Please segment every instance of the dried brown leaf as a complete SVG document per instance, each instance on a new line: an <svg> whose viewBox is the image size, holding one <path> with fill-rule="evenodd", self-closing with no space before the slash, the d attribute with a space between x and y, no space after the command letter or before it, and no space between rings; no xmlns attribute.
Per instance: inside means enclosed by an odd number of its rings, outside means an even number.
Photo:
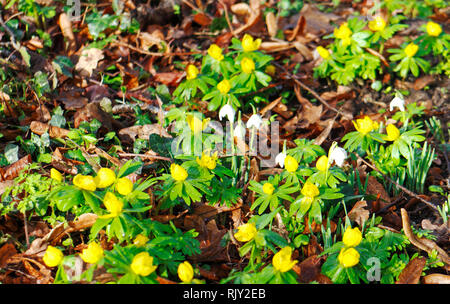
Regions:
<svg viewBox="0 0 450 304"><path fill-rule="evenodd" d="M449 275L434 273L436 274L431 274L427 275L422 278L422 282L425 284L450 284L450 277Z"/></svg>
<svg viewBox="0 0 450 304"><path fill-rule="evenodd" d="M410 261L402 271L400 274L396 284L418 284L420 280L420 277L424 268L426 264L426 258L422 257L417 257Z"/></svg>
<svg viewBox="0 0 450 304"><path fill-rule="evenodd" d="M370 211L366 209L368 206L366 201L357 201L351 210L348 214L349 219L356 222L361 228L363 224L363 223L367 221L369 219L370 215Z"/></svg>

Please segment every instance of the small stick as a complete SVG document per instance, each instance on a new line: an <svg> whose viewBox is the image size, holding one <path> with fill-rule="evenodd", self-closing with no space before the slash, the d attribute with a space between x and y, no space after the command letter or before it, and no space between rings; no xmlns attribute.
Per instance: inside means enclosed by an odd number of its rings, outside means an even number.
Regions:
<svg viewBox="0 0 450 304"><path fill-rule="evenodd" d="M430 202L429 202L413 192L403 186L399 184L395 181L391 179L387 176L384 174L374 166L363 159L359 156L357 156L360 161L361 159L361 161L372 169L383 175L384 178L395 185L407 194L414 197L418 199L424 203L428 206L436 211L438 211L437 207L435 206Z"/></svg>
<svg viewBox="0 0 450 304"><path fill-rule="evenodd" d="M141 154L129 153L118 153L118 156L121 157L139 157L145 159L152 159L163 160L171 162L174 160L171 158L161 156Z"/></svg>

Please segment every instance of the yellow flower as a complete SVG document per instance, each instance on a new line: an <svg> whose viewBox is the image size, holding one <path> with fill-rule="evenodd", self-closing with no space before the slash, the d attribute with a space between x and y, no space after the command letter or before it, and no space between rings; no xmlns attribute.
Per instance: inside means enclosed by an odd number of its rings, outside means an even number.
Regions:
<svg viewBox="0 0 450 304"><path fill-rule="evenodd" d="M185 283L190 283L192 280L194 276L194 271L192 266L188 261L184 261L184 262L179 264L177 273L181 281Z"/></svg>
<svg viewBox="0 0 450 304"><path fill-rule="evenodd" d="M395 141L400 135L400 130L393 124L388 124L386 128L387 136L385 136L385 139L388 141Z"/></svg>
<svg viewBox="0 0 450 304"><path fill-rule="evenodd" d="M434 22L430 21L429 21L426 26L426 28L428 35L435 37L439 36L440 35L442 31L442 27L438 24Z"/></svg>
<svg viewBox="0 0 450 304"><path fill-rule="evenodd" d="M53 168L51 168L50 173L51 178L54 180L59 181L57 182L62 182L63 178L62 174L57 170Z"/></svg>
<svg viewBox="0 0 450 304"><path fill-rule="evenodd" d="M231 86L230 82L226 79L225 79L218 83L217 88L221 93L225 95L226 94L230 91L231 87Z"/></svg>
<svg viewBox="0 0 450 304"><path fill-rule="evenodd" d="M205 119L201 120L194 115L192 114L187 114L186 119L187 122L191 130L196 134L204 130L207 126L210 120L210 118Z"/></svg>
<svg viewBox="0 0 450 304"><path fill-rule="evenodd" d="M324 155L323 154L316 162L316 168L320 171L326 171L329 167L328 161L328 157Z"/></svg>
<svg viewBox="0 0 450 304"><path fill-rule="evenodd" d="M96 263L103 257L103 253L104 253L103 249L99 244L95 242L91 242L86 249L83 249L82 254L81 252L80 256L84 262L91 264L95 264Z"/></svg>
<svg viewBox="0 0 450 304"><path fill-rule="evenodd" d="M242 59L241 64L242 71L245 73L250 74L254 71L255 67L255 64L253 60L249 58L246 57Z"/></svg>
<svg viewBox="0 0 450 304"><path fill-rule="evenodd" d="M108 168L102 168L97 172L97 176L94 179L97 187L100 188L105 188L113 184L116 178L116 175L114 171Z"/></svg>
<svg viewBox="0 0 450 304"><path fill-rule="evenodd" d="M338 256L338 260L340 264L346 268L355 266L355 265L359 263L360 253L359 255L358 251L353 248L342 248Z"/></svg>
<svg viewBox="0 0 450 304"><path fill-rule="evenodd" d="M148 252L141 252L134 257L131 266L131 268L134 273L141 276L147 276L156 270L157 266L153 265L153 257L150 256Z"/></svg>
<svg viewBox="0 0 450 304"><path fill-rule="evenodd" d="M189 80L195 79L199 73L199 71L196 66L195 66L191 64L187 66L186 71L186 79Z"/></svg>
<svg viewBox="0 0 450 304"><path fill-rule="evenodd" d="M276 69L274 65L268 65L267 67L266 65L265 72L265 73L271 76L274 76L276 72Z"/></svg>
<svg viewBox="0 0 450 304"><path fill-rule="evenodd" d="M133 184L132 181L125 177L122 177L117 180L115 187L118 193L125 196L132 192L133 188Z"/></svg>
<svg viewBox="0 0 450 304"><path fill-rule="evenodd" d="M242 45L244 52L250 52L258 50L261 44L261 39L258 39L254 40L254 39L251 35L247 34L246 33L243 37L242 41Z"/></svg>
<svg viewBox="0 0 450 304"><path fill-rule="evenodd" d="M103 203L104 203L105 208L111 213L103 216L99 216L99 218L109 218L116 217L122 212L123 206L123 202L116 197L113 193L109 192L105 195Z"/></svg>
<svg viewBox="0 0 450 304"><path fill-rule="evenodd" d="M149 240L150 239L142 234L138 234L135 238L133 242L134 245L138 247L141 247L145 245Z"/></svg>
<svg viewBox="0 0 450 304"><path fill-rule="evenodd" d="M263 191L265 194L272 195L272 192L273 194L275 188L274 187L271 183L267 182L263 185Z"/></svg>
<svg viewBox="0 0 450 304"><path fill-rule="evenodd" d="M355 124L355 121L352 121L354 125L356 130L363 135L365 135L370 132L376 128L376 124L367 116L366 116L362 119L357 119Z"/></svg>
<svg viewBox="0 0 450 304"><path fill-rule="evenodd" d="M77 174L73 179L73 184L78 187L85 190L91 191L95 191L96 189L96 184L94 178L91 176L87 176L79 174Z"/></svg>
<svg viewBox="0 0 450 304"><path fill-rule="evenodd" d="M281 272L286 272L290 270L298 261L294 260L292 260L292 248L288 246L282 249L277 253L274 256L272 260L273 265L275 269Z"/></svg>
<svg viewBox="0 0 450 304"><path fill-rule="evenodd" d="M171 164L170 169L171 175L174 180L179 181L184 181L188 177L188 173L187 172L182 166L175 164Z"/></svg>
<svg viewBox="0 0 450 304"><path fill-rule="evenodd" d="M370 30L374 32L380 31L378 32L380 32L384 30L386 26L386 22L385 21L382 17L378 16L373 20L371 22L370 20L368 25Z"/></svg>
<svg viewBox="0 0 450 304"><path fill-rule="evenodd" d="M208 50L208 54L213 58L218 61L224 60L223 59L224 57L222 53L222 49L217 45L216 44L212 44L209 48Z"/></svg>
<svg viewBox="0 0 450 304"><path fill-rule="evenodd" d="M348 247L355 247L359 245L361 243L362 239L362 234L360 230L356 227L352 229L351 227L348 227L344 233L343 238L343 243Z"/></svg>
<svg viewBox="0 0 450 304"><path fill-rule="evenodd" d="M289 155L285 157L284 161L284 165L287 171L292 173L296 171L299 165L296 159L293 157Z"/></svg>
<svg viewBox="0 0 450 304"><path fill-rule="evenodd" d="M414 56L417 52L419 48L419 46L413 43L411 43L405 48L405 52L406 56L410 58Z"/></svg>
<svg viewBox="0 0 450 304"><path fill-rule="evenodd" d="M257 231L256 226L252 223L248 223L238 227L238 232L234 234L235 239L239 241L240 242L247 242L252 240L256 235Z"/></svg>
<svg viewBox="0 0 450 304"><path fill-rule="evenodd" d="M348 26L348 24L347 23L343 23L339 28L335 28L334 31L334 33L335 37L342 40L342 45L345 46L349 45L351 42L350 38L352 34L352 32Z"/></svg>
<svg viewBox="0 0 450 304"><path fill-rule="evenodd" d="M325 48L321 46L318 46L316 49L317 53L324 59L326 60L327 59L330 57L330 51Z"/></svg>
<svg viewBox="0 0 450 304"><path fill-rule="evenodd" d="M202 153L201 159L197 157L196 162L202 167L212 170L216 167L217 155L217 150L211 157L208 152L208 154L207 154L203 152Z"/></svg>
<svg viewBox="0 0 450 304"><path fill-rule="evenodd" d="M64 256L62 252L62 251L55 247L49 245L46 250L45 255L44 253L43 260L44 262L47 266L52 267L58 266L61 262Z"/></svg>
<svg viewBox="0 0 450 304"><path fill-rule="evenodd" d="M303 185L301 192L305 197L312 198L312 199L319 195L320 193L318 187L314 184L308 181Z"/></svg>

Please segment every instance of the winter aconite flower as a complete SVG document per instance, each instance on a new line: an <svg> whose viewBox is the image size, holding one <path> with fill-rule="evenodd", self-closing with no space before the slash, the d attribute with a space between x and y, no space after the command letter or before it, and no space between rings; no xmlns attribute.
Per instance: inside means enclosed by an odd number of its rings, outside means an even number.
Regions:
<svg viewBox="0 0 450 304"><path fill-rule="evenodd" d="M209 155L209 153L206 153L202 152L202 154L201 158L198 158L197 156L196 162L202 167L207 168L210 170L211 170L215 169L216 165L217 157L218 152L216 151L213 155Z"/></svg>
<svg viewBox="0 0 450 304"><path fill-rule="evenodd" d="M103 202L105 208L109 211L109 215L99 216L99 218L111 218L116 217L122 212L123 206L124 205L122 201L117 198L112 192L108 192L105 196Z"/></svg>
<svg viewBox="0 0 450 304"><path fill-rule="evenodd" d="M362 119L357 119L355 123L355 121L352 121L354 125L356 130L363 135L365 135L369 133L375 129L376 125L368 116L366 116Z"/></svg>
<svg viewBox="0 0 450 304"><path fill-rule="evenodd" d="M259 129L261 126L263 121L262 120L261 116L258 114L253 114L248 120L246 125L249 129L253 127L257 129Z"/></svg>
<svg viewBox="0 0 450 304"><path fill-rule="evenodd" d="M133 184L131 180L125 177L122 177L117 180L115 187L118 193L125 196L132 192L133 188Z"/></svg>
<svg viewBox="0 0 450 304"><path fill-rule="evenodd" d="M293 157L289 155L287 155L284 160L284 165L287 171L291 173L295 172L298 168L299 165L296 159Z"/></svg>
<svg viewBox="0 0 450 304"><path fill-rule="evenodd" d="M57 170L53 168L51 168L50 173L50 177L54 180L59 181L57 182L62 182L63 178L63 175Z"/></svg>
<svg viewBox="0 0 450 304"><path fill-rule="evenodd" d="M419 46L413 43L411 43L405 48L404 52L405 51L406 56L410 58L414 56L417 52L419 48Z"/></svg>
<svg viewBox="0 0 450 304"><path fill-rule="evenodd" d="M188 176L187 170L182 167L182 166L175 164L171 164L170 169L171 175L174 180L179 181L185 181Z"/></svg>
<svg viewBox="0 0 450 304"><path fill-rule="evenodd" d="M242 47L245 53L246 52L250 52L258 50L260 46L262 41L259 38L255 40L254 39L251 35L247 34L245 34L242 39Z"/></svg>
<svg viewBox="0 0 450 304"><path fill-rule="evenodd" d="M335 37L342 40L342 45L345 46L349 45L351 43L351 39L350 38L352 34L352 32L348 26L348 24L347 23L343 23L339 28L334 29L334 33Z"/></svg>
<svg viewBox="0 0 450 304"><path fill-rule="evenodd" d="M186 283L190 283L192 280L194 276L194 271L192 266L188 261L184 261L184 262L179 264L177 272L179 277L182 282Z"/></svg>
<svg viewBox="0 0 450 304"><path fill-rule="evenodd" d="M429 21L426 26L426 30L428 34L429 35L435 37L436 37L440 35L442 31L442 27L438 24L434 22L430 21Z"/></svg>
<svg viewBox="0 0 450 304"><path fill-rule="evenodd" d="M306 181L301 190L301 194L304 195L303 201L304 200L308 200L312 202L316 196L318 196L320 193L318 187L314 184L308 181Z"/></svg>
<svg viewBox="0 0 450 304"><path fill-rule="evenodd" d="M133 242L134 245L138 247L143 247L149 240L149 238L142 234L138 234L135 238Z"/></svg>
<svg viewBox="0 0 450 304"><path fill-rule="evenodd" d="M228 94L231 88L231 86L230 82L226 79L223 80L217 84L217 89L224 95Z"/></svg>
<svg viewBox="0 0 450 304"><path fill-rule="evenodd" d="M95 191L96 189L96 184L94 178L91 176L84 175L80 174L77 174L73 179L73 184L79 188L85 190L91 191Z"/></svg>
<svg viewBox="0 0 450 304"><path fill-rule="evenodd" d="M43 259L44 263L49 267L53 267L58 266L61 262L64 256L61 250L55 247L49 245L46 250L45 255L44 253Z"/></svg>
<svg viewBox="0 0 450 304"><path fill-rule="evenodd" d="M156 270L157 266L153 265L153 257L148 254L150 253L146 252L141 252L134 257L131 266L131 268L134 273L141 276L147 276L149 275Z"/></svg>
<svg viewBox="0 0 450 304"><path fill-rule="evenodd" d="M380 32L384 30L386 26L386 22L385 21L382 17L378 16L374 19L375 20L369 21L368 25L370 30L374 32Z"/></svg>
<svg viewBox="0 0 450 304"><path fill-rule="evenodd" d="M351 247L352 248L342 248L338 256L338 260L341 265L346 268L352 267L359 263L360 254L359 254L357 250Z"/></svg>
<svg viewBox="0 0 450 304"><path fill-rule="evenodd" d="M388 124L386 128L387 135L385 138L385 140L390 141L395 141L400 136L400 132L398 128L394 125L392 124Z"/></svg>
<svg viewBox="0 0 450 304"><path fill-rule="evenodd" d="M245 73L250 74L255 70L255 64L253 60L249 58L246 57L242 59L241 64L242 71Z"/></svg>
<svg viewBox="0 0 450 304"><path fill-rule="evenodd" d="M91 242L85 250L84 248L82 252L80 255L81 259L85 262L90 264L94 264L98 262L103 256L104 255L104 251L102 247L97 243L95 242Z"/></svg>
<svg viewBox="0 0 450 304"><path fill-rule="evenodd" d="M361 243L362 239L362 234L360 230L356 227L352 229L351 227L350 227L346 229L343 236L343 243L348 247L354 247L358 246Z"/></svg>
<svg viewBox="0 0 450 304"><path fill-rule="evenodd" d="M273 77L275 75L276 71L276 69L274 65L267 65L265 69L265 73Z"/></svg>
<svg viewBox="0 0 450 304"><path fill-rule="evenodd" d="M108 168L102 168L97 172L97 176L94 179L95 183L98 188L105 188L113 184L116 178L116 175L114 171Z"/></svg>
<svg viewBox="0 0 450 304"><path fill-rule="evenodd" d="M327 156L323 155L317 160L316 164L316 168L320 171L326 171L329 167L329 161Z"/></svg>
<svg viewBox="0 0 450 304"><path fill-rule="evenodd" d="M340 167L342 166L344 162L348 155L347 154L346 150L340 147L334 147L332 151L330 152L330 156L329 160L331 164L333 161Z"/></svg>
<svg viewBox="0 0 450 304"><path fill-rule="evenodd" d="M257 231L256 226L252 223L248 223L238 227L238 232L234 234L235 239L239 241L240 242L247 242L253 239L256 235Z"/></svg>
<svg viewBox="0 0 450 304"><path fill-rule="evenodd" d="M390 111L393 111L394 108L399 108L401 112L405 111L405 100L403 98L396 96L390 103Z"/></svg>
<svg viewBox="0 0 450 304"><path fill-rule="evenodd" d="M272 195L274 191L275 188L274 187L271 183L268 182L263 185L263 192L268 195Z"/></svg>
<svg viewBox="0 0 450 304"><path fill-rule="evenodd" d="M331 56L329 50L328 50L321 46L318 46L316 49L317 52L320 56L321 57L326 60Z"/></svg>
<svg viewBox="0 0 450 304"><path fill-rule="evenodd" d="M192 114L187 114L186 119L190 129L196 134L204 130L207 126L210 120L209 118L201 120L194 115Z"/></svg>
<svg viewBox="0 0 450 304"><path fill-rule="evenodd" d="M186 71L186 78L187 80L191 80L197 78L199 71L196 66L195 66L191 64L187 66Z"/></svg>
<svg viewBox="0 0 450 304"><path fill-rule="evenodd" d="M209 48L208 50L208 54L213 58L218 61L220 61L224 59L224 57L222 53L222 49L217 45L216 44L212 44Z"/></svg>
<svg viewBox="0 0 450 304"><path fill-rule="evenodd" d="M230 122L234 122L236 112L232 106L228 104L226 104L220 109L219 114L219 119L221 120L226 116Z"/></svg>
<svg viewBox="0 0 450 304"><path fill-rule="evenodd" d="M288 246L286 247L285 247L275 254L272 260L272 263L275 269L281 272L286 272L292 269L293 267L298 261L294 260L292 260L292 248Z"/></svg>

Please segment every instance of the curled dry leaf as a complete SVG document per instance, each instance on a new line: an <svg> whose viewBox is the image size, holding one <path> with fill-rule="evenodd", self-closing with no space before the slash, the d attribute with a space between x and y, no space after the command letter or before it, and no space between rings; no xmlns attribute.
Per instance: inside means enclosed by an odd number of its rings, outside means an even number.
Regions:
<svg viewBox="0 0 450 304"><path fill-rule="evenodd" d="M12 164L4 168L4 169L0 168L0 173L1 173L0 177L0 181L11 180L19 176L20 171L21 171L28 165L32 163L32 159L30 154L28 154Z"/></svg>
<svg viewBox="0 0 450 304"><path fill-rule="evenodd" d="M245 16L250 15L251 11L250 6L246 3L245 3L241 2L243 3L238 3L231 6L231 11L235 14L239 16Z"/></svg>
<svg viewBox="0 0 450 304"><path fill-rule="evenodd" d="M275 37L277 33L278 29L277 21L274 13L273 12L269 12L266 16L266 23L268 31L270 37Z"/></svg>
<svg viewBox="0 0 450 304"><path fill-rule="evenodd" d="M450 276L448 275L442 274L438 274L437 273L433 274L427 275L422 278L422 282L425 284L450 284Z"/></svg>
<svg viewBox="0 0 450 304"><path fill-rule="evenodd" d="M68 55L71 56L76 50L75 51L76 46L76 42L75 37L73 31L73 27L70 19L66 13L61 13L59 16L58 23L60 27L62 33L65 39L67 39L68 43L67 47Z"/></svg>

